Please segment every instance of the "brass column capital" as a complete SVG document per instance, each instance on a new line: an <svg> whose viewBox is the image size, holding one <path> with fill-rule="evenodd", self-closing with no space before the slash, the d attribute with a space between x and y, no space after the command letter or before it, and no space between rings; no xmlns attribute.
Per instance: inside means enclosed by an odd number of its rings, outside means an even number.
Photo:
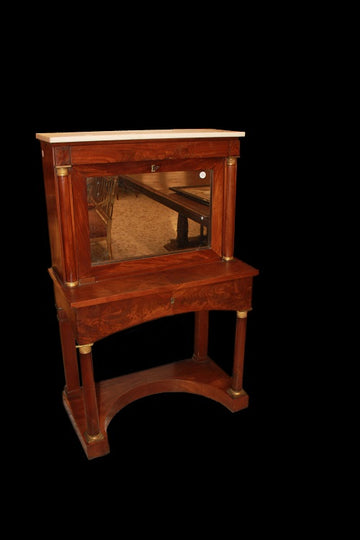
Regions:
<svg viewBox="0 0 360 540"><path fill-rule="evenodd" d="M87 344L81 345L76 345L76 348L78 348L80 354L87 354L91 353L92 349L92 347L94 344L95 343L91 343Z"/></svg>
<svg viewBox="0 0 360 540"><path fill-rule="evenodd" d="M232 156L228 157L227 157L226 161L228 166L232 166L236 165L237 161L237 158Z"/></svg>
<svg viewBox="0 0 360 540"><path fill-rule="evenodd" d="M247 311L237 311L237 318L242 319L248 318L247 317Z"/></svg>
<svg viewBox="0 0 360 540"><path fill-rule="evenodd" d="M69 174L69 170L71 167L71 165L66 165L68 166L56 166L56 170L57 176L62 177L68 176Z"/></svg>

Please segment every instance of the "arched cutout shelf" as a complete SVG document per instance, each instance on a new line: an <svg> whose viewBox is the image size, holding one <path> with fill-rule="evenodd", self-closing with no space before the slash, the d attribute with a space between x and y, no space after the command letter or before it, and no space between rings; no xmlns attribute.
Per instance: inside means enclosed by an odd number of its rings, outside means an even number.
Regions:
<svg viewBox="0 0 360 540"><path fill-rule="evenodd" d="M182 392L196 394L213 400L223 405L232 412L236 412L248 406L248 394L243 390L236 396L231 396L231 377L227 376L210 358L200 361L193 358L186 360L172 363L99 382L96 386L96 391L99 414L99 424L101 437L91 440L85 436L87 426L84 405L83 392L81 388L77 395L72 395L70 399L65 390L63 394L64 404L86 454L91 459L110 452L107 434L107 429L114 416L125 407L136 400L155 394L171 392Z"/></svg>

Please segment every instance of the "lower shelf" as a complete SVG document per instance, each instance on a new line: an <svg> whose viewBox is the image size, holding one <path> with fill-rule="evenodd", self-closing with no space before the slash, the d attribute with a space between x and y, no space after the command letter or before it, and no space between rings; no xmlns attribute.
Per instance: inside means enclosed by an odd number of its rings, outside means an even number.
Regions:
<svg viewBox="0 0 360 540"><path fill-rule="evenodd" d="M103 381L96 384L97 401L99 410L100 432L99 437L94 440L88 440L86 436L86 421L81 390L70 395L63 391L63 402L88 459L102 456L110 452L107 434L107 428L112 418L125 406L138 399L154 394L169 392L184 392L201 395L216 401L228 408L232 413L248 407L248 396L245 391L241 391L240 395L234 395L229 392L231 385L231 378L210 359L202 362L189 359Z"/></svg>

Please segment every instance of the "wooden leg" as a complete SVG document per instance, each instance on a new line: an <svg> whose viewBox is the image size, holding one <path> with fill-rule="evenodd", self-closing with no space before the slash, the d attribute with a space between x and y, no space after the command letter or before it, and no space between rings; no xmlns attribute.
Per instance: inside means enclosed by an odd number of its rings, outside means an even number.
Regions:
<svg viewBox="0 0 360 540"><path fill-rule="evenodd" d="M178 214L177 229L177 248L180 249L186 248L188 245L188 218L180 213Z"/></svg>
<svg viewBox="0 0 360 540"><path fill-rule="evenodd" d="M65 314L64 310L58 308L58 316L60 335L62 350L65 377L66 385L65 390L67 394L69 394L80 390L80 384L78 364L78 360L76 352L75 341L71 325Z"/></svg>
<svg viewBox="0 0 360 540"><path fill-rule="evenodd" d="M193 359L199 362L202 362L208 360L208 339L209 317L209 311L200 311L195 313L195 325L194 346L194 350Z"/></svg>
<svg viewBox="0 0 360 540"><path fill-rule="evenodd" d="M99 417L97 399L93 372L92 351L92 344L82 345L78 346L80 355L80 360L82 381L84 406L86 421L86 430L85 437L88 443L102 439L103 437L99 427Z"/></svg>
<svg viewBox="0 0 360 540"><path fill-rule="evenodd" d="M238 312L237 313L236 329L234 353L234 358L232 380L232 384L229 390L229 394L234 398L242 395L245 393L242 387L243 383L244 354L245 352L246 329L247 317L247 311Z"/></svg>

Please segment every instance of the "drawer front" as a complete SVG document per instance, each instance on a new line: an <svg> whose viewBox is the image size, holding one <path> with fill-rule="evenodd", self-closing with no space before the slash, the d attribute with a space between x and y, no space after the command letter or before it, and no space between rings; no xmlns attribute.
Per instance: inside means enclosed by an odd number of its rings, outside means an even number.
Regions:
<svg viewBox="0 0 360 540"><path fill-rule="evenodd" d="M231 156L239 156L240 152L240 143L238 139L224 139L169 140L163 141L142 141L141 145L137 144L133 141L112 142L93 144L82 144L76 143L71 146L71 157L72 165L77 165L105 163L135 162L147 160L157 160L199 158L203 158Z"/></svg>
<svg viewBox="0 0 360 540"><path fill-rule="evenodd" d="M252 283L252 277L232 281L197 287L184 288L180 286L170 292L153 295L149 295L92 306L85 307L77 310L75 314L76 338L82 342L93 342L121 330L158 318L189 312L207 310L230 310L245 311L251 309Z"/></svg>

